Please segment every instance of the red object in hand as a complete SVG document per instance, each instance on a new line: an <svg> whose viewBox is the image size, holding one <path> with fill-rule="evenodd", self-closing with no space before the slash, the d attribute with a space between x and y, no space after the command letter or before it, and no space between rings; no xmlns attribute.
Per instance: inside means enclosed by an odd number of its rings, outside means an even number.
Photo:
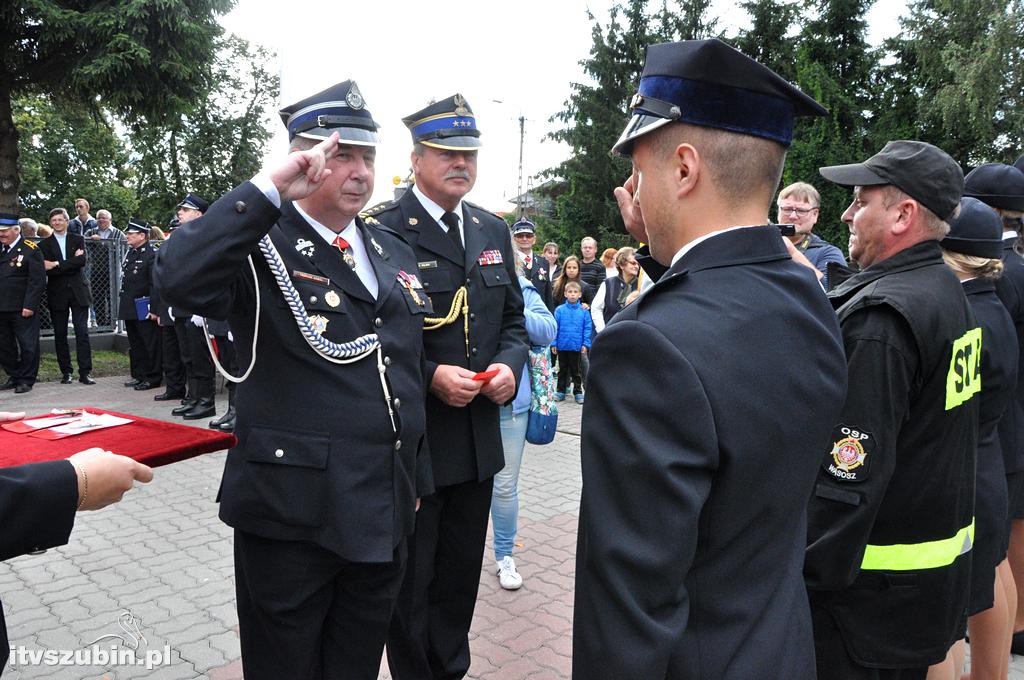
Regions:
<svg viewBox="0 0 1024 680"><path fill-rule="evenodd" d="M476 373L472 378L472 380L484 381L484 382L488 381L499 373L499 369L493 369L488 371Z"/></svg>
<svg viewBox="0 0 1024 680"><path fill-rule="evenodd" d="M0 429L0 468L36 462L65 459L82 450L97 447L130 457L137 461L153 467L169 464L207 453L228 449L238 442L231 434L89 407L88 412L96 414L105 413L131 419L132 423L81 434L51 441L12 432L6 428ZM29 418L52 417L52 413L27 417Z"/></svg>

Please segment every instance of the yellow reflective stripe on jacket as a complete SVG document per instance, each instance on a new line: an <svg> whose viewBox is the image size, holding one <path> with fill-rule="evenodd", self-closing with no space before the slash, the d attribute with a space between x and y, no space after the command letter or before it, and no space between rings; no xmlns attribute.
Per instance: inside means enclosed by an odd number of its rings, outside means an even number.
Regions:
<svg viewBox="0 0 1024 680"><path fill-rule="evenodd" d="M974 538L975 522L973 518L971 523L949 538L915 544L867 545L860 569L871 570L904 571L937 568L950 565L961 555L971 550Z"/></svg>

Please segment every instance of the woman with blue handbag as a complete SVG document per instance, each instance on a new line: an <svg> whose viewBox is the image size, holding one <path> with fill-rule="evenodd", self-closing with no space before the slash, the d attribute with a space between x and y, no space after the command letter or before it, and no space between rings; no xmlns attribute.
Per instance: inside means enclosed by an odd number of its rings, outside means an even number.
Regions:
<svg viewBox="0 0 1024 680"><path fill-rule="evenodd" d="M531 373L543 373L543 366L547 365L547 376L537 375L545 384L537 387L551 388L551 374L548 348L555 338L557 331L555 320L538 291L523 275L520 264L517 260L517 270L523 294L525 323L531 345L530 360L522 366L518 390L512 404L500 407L500 426L506 467L494 477L491 510L496 569L501 587L507 590L516 590L522 586L522 578L518 572L512 554L517 529L518 507L518 478L529 424L532 392ZM557 418L557 411L551 410L544 419ZM552 401L549 409L555 409ZM543 358L534 354L543 353Z"/></svg>

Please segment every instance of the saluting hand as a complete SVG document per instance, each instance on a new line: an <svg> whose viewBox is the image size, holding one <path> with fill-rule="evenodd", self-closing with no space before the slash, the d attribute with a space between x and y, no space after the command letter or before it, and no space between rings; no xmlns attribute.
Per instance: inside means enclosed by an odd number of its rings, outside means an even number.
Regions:
<svg viewBox="0 0 1024 680"><path fill-rule="evenodd" d="M633 199L636 191L635 176L631 174L621 187L617 187L612 191L617 202L627 231L638 241L642 243L648 243L648 236L639 204Z"/></svg>
<svg viewBox="0 0 1024 680"><path fill-rule="evenodd" d="M304 151L295 151L289 154L282 164L270 171L270 177L281 196L282 201L294 201L303 199L315 192L333 172L326 168L326 163L338 153L339 134L336 132L312 148Z"/></svg>

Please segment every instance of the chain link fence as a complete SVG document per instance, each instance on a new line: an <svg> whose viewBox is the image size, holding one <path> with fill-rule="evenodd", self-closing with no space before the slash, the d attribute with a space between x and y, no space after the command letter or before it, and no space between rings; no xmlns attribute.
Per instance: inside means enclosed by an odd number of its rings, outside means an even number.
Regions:
<svg viewBox="0 0 1024 680"><path fill-rule="evenodd" d="M91 332L111 332L121 330L118 317L118 300L121 282L121 270L124 259L129 247L126 242L112 239L104 240L94 240L86 239L85 244L87 260L85 276L91 291L92 299L89 324ZM53 328L45 292L38 312L40 316L40 335L45 336L53 336ZM37 242L41 239L29 239Z"/></svg>

